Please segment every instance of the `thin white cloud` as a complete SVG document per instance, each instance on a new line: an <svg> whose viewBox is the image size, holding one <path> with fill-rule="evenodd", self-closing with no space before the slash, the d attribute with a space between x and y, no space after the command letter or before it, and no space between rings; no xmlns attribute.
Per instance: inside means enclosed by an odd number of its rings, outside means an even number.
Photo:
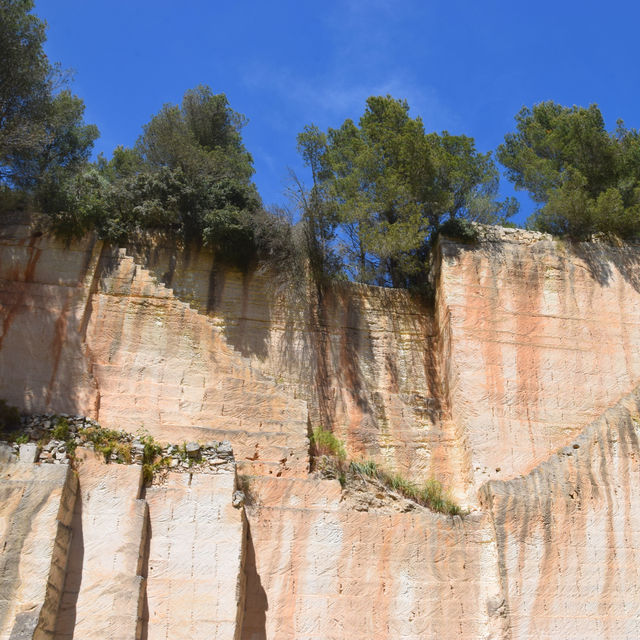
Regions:
<svg viewBox="0 0 640 640"><path fill-rule="evenodd" d="M391 95L408 101L413 116L421 116L428 131L458 128L458 120L453 109L446 104L434 87L417 81L408 69L407 53L403 46L407 21L419 14L424 18L425 10L420 3L408 0L400 12L394 0L341 0L323 15L322 22L331 45L318 53L322 62L307 74L282 67L275 68L263 60L245 74L244 80L247 87L266 94L281 104L280 111L262 115L268 117L275 130L288 132L294 119L298 125L314 122L323 128L340 125L346 117L357 120L364 111L366 99L372 95Z"/></svg>
<svg viewBox="0 0 640 640"><path fill-rule="evenodd" d="M287 70L275 69L260 65L244 76L245 86L256 91L267 92L284 103L288 112L294 113L306 122L315 122L322 126L339 126L344 119L349 117L357 121L364 110L366 99L373 95L390 95L395 98L406 99L411 109L411 114L422 118L428 131L456 128L457 120L454 113L442 102L434 88L419 84L405 74L395 74L368 82L361 81L353 82L343 73L333 77L316 78L300 77ZM291 129L291 121L286 112L278 111L269 118L276 129L286 131Z"/></svg>

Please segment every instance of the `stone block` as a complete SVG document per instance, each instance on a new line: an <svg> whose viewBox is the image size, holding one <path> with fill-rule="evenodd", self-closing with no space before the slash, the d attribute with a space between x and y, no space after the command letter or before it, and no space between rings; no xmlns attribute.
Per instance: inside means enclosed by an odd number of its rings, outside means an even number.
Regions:
<svg viewBox="0 0 640 640"><path fill-rule="evenodd" d="M171 638L239 638L244 601L244 581L243 562L245 550L245 523L243 511L232 506L232 498L235 485L235 472L214 475L169 473L165 484L151 487L147 490L152 536L150 542L147 593L149 614L148 640Z"/></svg>
<svg viewBox="0 0 640 640"><path fill-rule="evenodd" d="M0 638L23 638L37 628L36 637L53 637L70 542L70 524L75 502L77 482L75 475L65 466L29 464L22 462L14 464L0 464Z"/></svg>
<svg viewBox="0 0 640 640"><path fill-rule="evenodd" d="M31 464L37 462L40 451L38 446L34 443L27 443L23 444L20 444L19 451L19 461L24 464Z"/></svg>
<svg viewBox="0 0 640 640"><path fill-rule="evenodd" d="M78 466L79 486L78 502L73 522L74 539L72 543L62 601L58 616L56 639L79 638L90 640L131 640L139 637L144 592L143 563L148 527L148 509L144 500L140 499L142 467L135 465L105 464L100 455L78 448L79 462Z"/></svg>
<svg viewBox="0 0 640 640"><path fill-rule="evenodd" d="M0 443L0 464L5 463L13 462L17 461L14 451L13 446L7 443Z"/></svg>

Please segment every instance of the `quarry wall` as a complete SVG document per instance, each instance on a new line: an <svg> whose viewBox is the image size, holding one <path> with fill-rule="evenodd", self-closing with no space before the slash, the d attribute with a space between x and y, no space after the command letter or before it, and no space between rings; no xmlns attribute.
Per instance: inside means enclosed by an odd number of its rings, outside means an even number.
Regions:
<svg viewBox="0 0 640 640"><path fill-rule="evenodd" d="M640 392L636 389L586 428L567 446L560 449L526 475L507 481L492 481L483 486L482 492L495 524L498 559L513 638L563 638L570 640L589 638L635 638L638 634L640 527L640 448Z"/></svg>
<svg viewBox="0 0 640 640"><path fill-rule="evenodd" d="M476 246L465 246L446 241L441 243L436 308L446 350L443 360L444 381L453 420L464 443L469 484L475 492L486 480L507 478L526 473L580 433L584 426L636 386L640 378L640 246L617 247L601 243L569 244L539 233L513 229L485 228L482 239Z"/></svg>
<svg viewBox="0 0 640 640"><path fill-rule="evenodd" d="M68 246L40 232L36 219L16 214L0 223L0 397L28 412L62 412L91 416L107 428L144 429L165 442L228 440L233 445L239 473L251 477L252 502L239 510L231 506L235 475L211 479L182 476L161 487L141 488L136 473L80 466L75 521L86 533L102 529L87 501L99 485L106 501L132 525L118 530L113 551L123 572L103 573L99 540L79 557L70 540L64 593L59 595L58 638L77 637L94 592L73 589L73 574L85 585L126 584L129 595L121 620L104 620L107 629L126 629L120 637L170 637L347 638L356 627L368 638L639 638L637 555L640 544L638 420L640 371L640 248L593 243L570 245L524 230L482 229L480 241L472 246L441 239L432 273L436 301L427 305L404 292L363 286L337 286L321 293L307 286L287 289L262 272L245 274L217 265L210 254L157 239L117 249L89 237ZM358 502L336 481L309 474L309 428L319 424L332 429L355 459L371 459L418 482L436 476L469 513L448 517L388 495ZM5 616L11 629L22 601L12 595ZM227 599L215 611L201 595L220 592ZM222 557L230 561L216 574Z"/></svg>

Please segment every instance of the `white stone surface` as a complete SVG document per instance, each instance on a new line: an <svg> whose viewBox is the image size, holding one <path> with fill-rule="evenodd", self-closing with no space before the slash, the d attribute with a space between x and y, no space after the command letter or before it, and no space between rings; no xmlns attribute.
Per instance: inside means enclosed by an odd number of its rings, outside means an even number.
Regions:
<svg viewBox="0 0 640 640"><path fill-rule="evenodd" d="M78 449L79 495L73 522L73 535L64 593L58 617L56 640L76 639L97 640L133 640L140 637L144 593L143 562L148 530L148 515L146 502L140 498L142 468L137 465L105 464L100 455Z"/></svg>
<svg viewBox="0 0 640 640"><path fill-rule="evenodd" d="M149 487L147 494L151 524L151 530L147 594L149 615L147 640L237 639L240 635L244 603L244 577L243 566L245 543L245 527L243 511L232 506L232 496L235 485L235 473L229 472L214 475L178 474L170 472L165 485Z"/></svg>
<svg viewBox="0 0 640 640"><path fill-rule="evenodd" d="M36 630L34 638L52 638L63 584L70 539L70 526L74 505L77 481L70 469L64 466L11 463L0 465L0 640L6 640L14 636L22 638L31 630Z"/></svg>

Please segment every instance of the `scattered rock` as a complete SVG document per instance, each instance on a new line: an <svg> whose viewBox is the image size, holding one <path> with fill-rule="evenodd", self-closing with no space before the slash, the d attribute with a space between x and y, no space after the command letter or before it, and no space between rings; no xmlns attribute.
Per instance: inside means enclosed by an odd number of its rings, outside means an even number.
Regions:
<svg viewBox="0 0 640 640"><path fill-rule="evenodd" d="M192 458L198 457L198 456L200 452L200 445L196 442L189 442L186 446L186 451L188 456Z"/></svg>
<svg viewBox="0 0 640 640"><path fill-rule="evenodd" d="M232 499L232 503L233 507L238 508L242 507L245 503L246 498L244 492L239 490L235 490L233 494Z"/></svg>
<svg viewBox="0 0 640 640"><path fill-rule="evenodd" d="M217 452L218 456L222 457L226 457L233 456L233 450L230 441L222 441L217 448Z"/></svg>
<svg viewBox="0 0 640 640"><path fill-rule="evenodd" d="M71 464L73 456L69 454L69 443L95 451L97 446L90 440L84 429L101 429L100 425L94 420L82 416L58 415L50 414L24 415L20 417L21 433L31 441L22 445L0 441L0 462L15 460L19 455L22 462L50 464ZM234 470L235 464L232 447L229 441L208 441L205 445L195 442L190 442L182 445L172 444L166 446L160 451L158 460L163 459L163 464L153 469L162 477L169 469L178 473L199 473L212 474L223 473ZM131 464L142 465L144 457L145 445L141 437L122 431L116 438L123 443L131 443ZM69 436L66 440L51 438L53 431L58 424L61 417L68 422ZM124 463L121 456L114 451L109 455L109 463ZM45 442L40 448L36 443L41 440Z"/></svg>

